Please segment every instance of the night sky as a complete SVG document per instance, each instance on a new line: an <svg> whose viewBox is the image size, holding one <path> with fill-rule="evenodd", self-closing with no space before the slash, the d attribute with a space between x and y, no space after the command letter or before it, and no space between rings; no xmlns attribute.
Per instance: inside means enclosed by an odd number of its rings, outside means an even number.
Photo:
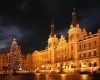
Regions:
<svg viewBox="0 0 100 80"><path fill-rule="evenodd" d="M61 33L61 31L66 35L71 23L72 17L72 13L74 5L72 4L75 4L76 11L77 13L77 17L78 23L79 23L81 28L86 28L86 31L91 31L95 34L100 27L100 0L0 0L0 53L8 53L10 52L10 48L13 40L15 38L19 46L20 44L23 55L24 54L35 52L33 51L36 50L44 50L47 44L47 40L48 40L51 28L52 18L54 18L55 30L58 37Z"/></svg>

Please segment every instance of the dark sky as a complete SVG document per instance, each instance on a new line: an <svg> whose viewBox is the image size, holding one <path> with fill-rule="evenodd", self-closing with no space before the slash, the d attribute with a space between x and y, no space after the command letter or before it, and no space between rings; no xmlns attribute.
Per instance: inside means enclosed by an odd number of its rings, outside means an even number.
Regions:
<svg viewBox="0 0 100 80"><path fill-rule="evenodd" d="M45 49L46 45L47 45L47 41L49 37L51 26L52 18L54 18L55 30L58 37L61 33L61 29L65 35L67 32L69 28L71 23L73 7L74 7L73 4L75 4L76 11L77 13L77 17L78 23L79 23L81 28L86 28L87 31L92 31L93 33L97 32L97 29L100 28L100 0L0 0L0 53L9 53L10 48L13 40L15 38L19 46L20 44L23 55L24 54L35 52L33 51L36 50L40 50Z"/></svg>

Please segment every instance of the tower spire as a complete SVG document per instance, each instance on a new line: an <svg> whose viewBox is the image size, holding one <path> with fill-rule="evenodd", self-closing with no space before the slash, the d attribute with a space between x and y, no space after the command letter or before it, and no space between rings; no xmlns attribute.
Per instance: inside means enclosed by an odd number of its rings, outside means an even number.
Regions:
<svg viewBox="0 0 100 80"><path fill-rule="evenodd" d="M72 14L72 23L70 23L74 26L72 27L76 27L76 26L78 23L76 17L75 5L76 4L73 4L74 6Z"/></svg>
<svg viewBox="0 0 100 80"><path fill-rule="evenodd" d="M50 36L53 37L54 37L55 33L54 26L55 28L54 22L54 18L52 18L51 30Z"/></svg>

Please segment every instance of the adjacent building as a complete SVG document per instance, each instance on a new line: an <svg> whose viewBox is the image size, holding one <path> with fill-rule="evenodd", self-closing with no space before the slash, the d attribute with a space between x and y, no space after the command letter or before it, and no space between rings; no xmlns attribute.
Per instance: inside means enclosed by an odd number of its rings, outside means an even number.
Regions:
<svg viewBox="0 0 100 80"><path fill-rule="evenodd" d="M8 66L7 65L8 56L6 54L2 53L1 55L0 53L0 74L3 74L4 72L4 67Z"/></svg>

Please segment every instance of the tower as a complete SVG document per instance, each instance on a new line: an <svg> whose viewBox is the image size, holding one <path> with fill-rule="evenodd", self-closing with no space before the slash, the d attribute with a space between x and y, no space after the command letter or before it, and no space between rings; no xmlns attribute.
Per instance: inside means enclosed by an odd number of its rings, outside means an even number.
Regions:
<svg viewBox="0 0 100 80"><path fill-rule="evenodd" d="M58 38L56 36L55 31L55 27L53 19L52 21L51 28L51 32L49 36L48 43L48 48L55 48L57 46L58 42Z"/></svg>
<svg viewBox="0 0 100 80"><path fill-rule="evenodd" d="M53 71L55 67L54 63L55 57L55 53L56 55L55 50L58 44L58 38L56 37L55 30L54 31L55 26L53 22L55 21L52 20L51 28L51 32L49 36L48 43L48 48L49 60L52 64L51 65L52 69L51 70Z"/></svg>
<svg viewBox="0 0 100 80"><path fill-rule="evenodd" d="M70 66L72 67L76 67L77 65L77 41L79 41L82 37L82 32L80 27L79 26L78 22L77 21L75 8L73 8L72 17L72 21L70 27L70 29L68 31L68 42L69 52L69 56Z"/></svg>
<svg viewBox="0 0 100 80"><path fill-rule="evenodd" d="M10 68L12 70L18 70L20 66L20 55L21 51L19 46L17 44L16 40L14 39L11 46L10 51L10 53L8 55L8 68Z"/></svg>
<svg viewBox="0 0 100 80"><path fill-rule="evenodd" d="M68 35L69 39L69 42L74 42L80 40L82 38L81 31L81 30L77 21L75 8L73 8L72 17L72 22L71 23L69 31L68 29L68 33L69 37Z"/></svg>

